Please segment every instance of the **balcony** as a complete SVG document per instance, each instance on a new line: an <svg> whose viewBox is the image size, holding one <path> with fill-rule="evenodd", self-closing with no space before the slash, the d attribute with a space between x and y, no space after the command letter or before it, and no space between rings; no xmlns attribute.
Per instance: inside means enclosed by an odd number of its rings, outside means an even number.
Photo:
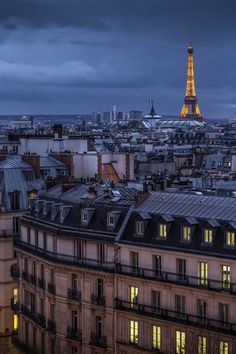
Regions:
<svg viewBox="0 0 236 354"><path fill-rule="evenodd" d="M129 347L135 349L136 353L139 348L140 352L149 352L151 353L166 354L162 352L159 349L153 348L142 346L137 343L133 343L127 340L117 340L116 344L117 343L120 344L120 345Z"/></svg>
<svg viewBox="0 0 236 354"><path fill-rule="evenodd" d="M71 289L69 287L68 292L68 298L73 300L80 301L81 301L81 292L73 289Z"/></svg>
<svg viewBox="0 0 236 354"><path fill-rule="evenodd" d="M37 324L43 328L46 328L46 320L45 316L39 313L36 313L36 320Z"/></svg>
<svg viewBox="0 0 236 354"><path fill-rule="evenodd" d="M41 278L38 278L38 287L42 289L43 290L45 290L45 280Z"/></svg>
<svg viewBox="0 0 236 354"><path fill-rule="evenodd" d="M22 314L29 318L30 319L34 321L36 321L36 317L35 308L33 307L22 304L21 306L21 310Z"/></svg>
<svg viewBox="0 0 236 354"><path fill-rule="evenodd" d="M27 282L29 282L30 277L28 271L22 270L22 279Z"/></svg>
<svg viewBox="0 0 236 354"><path fill-rule="evenodd" d="M16 249L25 251L40 257L46 260L56 263L78 266L81 268L85 268L94 269L98 271L104 271L113 273L115 270L115 266L114 262L104 262L102 263L97 260L93 259L85 258L80 259L71 255L67 255L53 252L46 250L30 244L19 239L14 239L13 241Z"/></svg>
<svg viewBox="0 0 236 354"><path fill-rule="evenodd" d="M219 292L223 292L227 294L232 294L236 295L236 283L226 283L222 281L210 279L203 279L199 277L176 273L161 271L159 270L135 267L118 263L116 266L116 271L117 273L150 280L164 282L178 285L185 286L207 290L215 291Z"/></svg>
<svg viewBox="0 0 236 354"><path fill-rule="evenodd" d="M16 298L13 296L11 299L11 307L12 311L16 312L20 311L20 305Z"/></svg>
<svg viewBox="0 0 236 354"><path fill-rule="evenodd" d="M100 336L95 333L91 333L91 338L90 345L96 346L104 348L108 347L107 346L107 337L105 336Z"/></svg>
<svg viewBox="0 0 236 354"><path fill-rule="evenodd" d="M12 264L10 268L10 273L11 277L15 279L19 279L20 277L20 271L19 267L17 263L13 264Z"/></svg>
<svg viewBox="0 0 236 354"><path fill-rule="evenodd" d="M56 286L54 284L50 283L48 283L47 286L48 291L50 294L55 295L56 293Z"/></svg>
<svg viewBox="0 0 236 354"><path fill-rule="evenodd" d="M91 303L95 305L101 306L105 306L105 298L104 296L100 296L95 294L91 294Z"/></svg>
<svg viewBox="0 0 236 354"><path fill-rule="evenodd" d="M56 333L56 323L53 321L49 319L48 318L47 325L47 330L51 332L52 333Z"/></svg>
<svg viewBox="0 0 236 354"><path fill-rule="evenodd" d="M35 275L31 274L29 276L29 282L34 285L36 285L37 280Z"/></svg>
<svg viewBox="0 0 236 354"><path fill-rule="evenodd" d="M12 344L16 347L20 349L23 353L30 354L38 354L38 352L30 347L25 343L19 339L16 335L13 335L12 338Z"/></svg>
<svg viewBox="0 0 236 354"><path fill-rule="evenodd" d="M81 342L82 340L82 330L76 329L72 327L68 326L67 329L67 338Z"/></svg>
<svg viewBox="0 0 236 354"><path fill-rule="evenodd" d="M183 324L184 325L189 325L194 327L198 327L206 330L228 334L232 335L236 335L236 323L230 323L208 318L204 318L199 316L194 315L185 313L181 313L176 311L171 310L138 303L133 306L133 303L124 300L116 299L116 310L127 311L132 312L141 315L161 319L161 320L170 321Z"/></svg>

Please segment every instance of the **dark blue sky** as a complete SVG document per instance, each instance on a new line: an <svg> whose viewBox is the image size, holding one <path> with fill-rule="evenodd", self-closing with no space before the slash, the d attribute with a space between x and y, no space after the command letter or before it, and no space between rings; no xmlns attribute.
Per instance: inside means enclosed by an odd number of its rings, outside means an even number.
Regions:
<svg viewBox="0 0 236 354"><path fill-rule="evenodd" d="M146 113L149 109L148 100L153 97L158 114L179 114L184 99L187 63L187 45L191 38L195 51L195 78L200 107L204 116L213 118L220 117L236 117L236 2L232 0L200 0L196 1L178 0L8 0L0 3L0 53L0 114L41 114L90 113L94 111L107 111L116 103L119 110L141 109Z"/></svg>

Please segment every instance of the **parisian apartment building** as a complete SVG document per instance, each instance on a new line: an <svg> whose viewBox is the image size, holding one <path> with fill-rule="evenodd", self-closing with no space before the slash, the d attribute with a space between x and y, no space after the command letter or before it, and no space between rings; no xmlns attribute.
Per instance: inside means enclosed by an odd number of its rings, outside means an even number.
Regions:
<svg viewBox="0 0 236 354"><path fill-rule="evenodd" d="M21 236L14 238L15 261L13 278L17 285L17 292L13 294L12 309L16 324L12 340L19 353L62 354L92 354L112 353L123 354L154 353L179 354L198 353L231 354L236 353L236 250L236 199L232 197L221 197L180 192L155 192L138 194L133 190L125 187L101 188L77 186L65 191L57 187L44 193L38 198L31 198L28 212L21 218Z"/></svg>

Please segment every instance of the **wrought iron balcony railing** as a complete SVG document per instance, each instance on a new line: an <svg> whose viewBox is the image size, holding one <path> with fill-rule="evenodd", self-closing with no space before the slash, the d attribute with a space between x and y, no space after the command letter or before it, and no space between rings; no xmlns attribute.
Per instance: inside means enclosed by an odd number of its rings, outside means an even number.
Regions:
<svg viewBox="0 0 236 354"><path fill-rule="evenodd" d="M138 267L133 267L129 265L126 265L118 263L116 266L116 271L117 273L131 276L135 277L148 279L163 282L175 284L185 286L197 288L214 291L227 293L230 294L236 294L236 283L222 281L220 280L216 280L187 275L187 274L176 273L163 271L155 269L151 269Z"/></svg>
<svg viewBox="0 0 236 354"><path fill-rule="evenodd" d="M48 291L49 293L55 295L56 293L56 286L54 284L50 283L48 283L48 287L47 285Z"/></svg>
<svg viewBox="0 0 236 354"><path fill-rule="evenodd" d="M35 275L31 274L29 276L29 282L33 284L34 285L36 285L37 281L37 279Z"/></svg>
<svg viewBox="0 0 236 354"><path fill-rule="evenodd" d="M43 328L46 328L46 320L45 316L39 313L36 313L36 320L37 324Z"/></svg>
<svg viewBox="0 0 236 354"><path fill-rule="evenodd" d="M55 333L56 331L56 322L49 319L47 321L47 330L51 332L51 333Z"/></svg>
<svg viewBox="0 0 236 354"><path fill-rule="evenodd" d="M36 315L35 308L31 306L26 306L28 305L21 304L21 310L22 314L26 316L31 319L31 320L36 321Z"/></svg>
<svg viewBox="0 0 236 354"><path fill-rule="evenodd" d="M35 350L18 338L17 335L13 335L12 338L12 344L16 347L20 349L23 353L30 354L38 354L37 350Z"/></svg>
<svg viewBox="0 0 236 354"><path fill-rule="evenodd" d="M82 330L68 326L67 329L67 337L74 340L81 342L82 340Z"/></svg>
<svg viewBox="0 0 236 354"><path fill-rule="evenodd" d="M108 347L107 346L107 338L106 336L102 336L98 335L95 333L91 333L91 339L90 344L96 346L104 348Z"/></svg>
<svg viewBox="0 0 236 354"><path fill-rule="evenodd" d="M44 290L45 290L45 280L41 278L38 278L38 287Z"/></svg>
<svg viewBox="0 0 236 354"><path fill-rule="evenodd" d="M10 268L10 274L12 278L16 279L20 278L20 271L19 267L17 263L13 264L12 264Z"/></svg>
<svg viewBox="0 0 236 354"><path fill-rule="evenodd" d="M97 305L101 306L105 306L105 298L104 296L100 296L95 294L91 294L91 303Z"/></svg>
<svg viewBox="0 0 236 354"><path fill-rule="evenodd" d="M11 307L12 311L16 312L20 311L20 305L18 300L13 296L11 299Z"/></svg>
<svg viewBox="0 0 236 354"><path fill-rule="evenodd" d="M70 288L68 290L68 298L71 299L78 301L81 301L81 292Z"/></svg>
<svg viewBox="0 0 236 354"><path fill-rule="evenodd" d="M153 306L138 303L133 306L133 303L124 300L116 299L116 309L136 313L140 315L157 318L165 320L184 324L205 329L211 331L220 332L230 334L236 334L236 323L231 323L224 321L209 318L190 314Z"/></svg>

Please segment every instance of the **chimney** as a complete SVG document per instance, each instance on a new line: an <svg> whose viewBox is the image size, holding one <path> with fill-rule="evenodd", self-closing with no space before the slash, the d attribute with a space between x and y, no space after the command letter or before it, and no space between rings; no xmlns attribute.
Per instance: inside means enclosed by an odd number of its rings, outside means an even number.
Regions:
<svg viewBox="0 0 236 354"><path fill-rule="evenodd" d="M25 154L23 155L22 156L22 160L31 165L34 170L37 179L38 178L40 177L40 156L36 154Z"/></svg>
<svg viewBox="0 0 236 354"><path fill-rule="evenodd" d="M58 153L56 154L50 154L50 156L59 161L65 164L67 168L69 176L72 177L73 175L73 155L70 153Z"/></svg>

